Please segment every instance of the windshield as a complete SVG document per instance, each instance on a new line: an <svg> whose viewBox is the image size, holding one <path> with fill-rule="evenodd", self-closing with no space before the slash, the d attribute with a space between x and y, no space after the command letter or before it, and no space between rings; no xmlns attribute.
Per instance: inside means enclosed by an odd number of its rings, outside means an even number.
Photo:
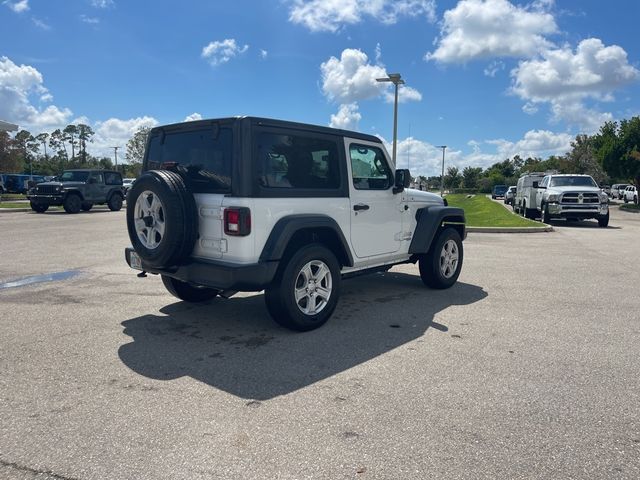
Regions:
<svg viewBox="0 0 640 480"><path fill-rule="evenodd" d="M86 182L90 172L82 171L66 171L57 179L61 182Z"/></svg>
<svg viewBox="0 0 640 480"><path fill-rule="evenodd" d="M598 187L594 181L591 177L587 176L569 176L565 177L559 176L561 177L552 177L550 181L550 187L563 187L567 186L586 187Z"/></svg>

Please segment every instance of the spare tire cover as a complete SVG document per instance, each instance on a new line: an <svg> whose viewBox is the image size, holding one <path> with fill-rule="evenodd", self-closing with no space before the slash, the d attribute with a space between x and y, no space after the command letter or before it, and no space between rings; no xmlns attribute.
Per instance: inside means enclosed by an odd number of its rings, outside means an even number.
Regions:
<svg viewBox="0 0 640 480"><path fill-rule="evenodd" d="M153 170L145 173L134 183L129 192L127 200L127 226L130 239L133 247L142 260L152 267L165 268L179 264L191 255L197 236L197 211L194 197L188 190L184 180L178 173L162 170Z"/></svg>

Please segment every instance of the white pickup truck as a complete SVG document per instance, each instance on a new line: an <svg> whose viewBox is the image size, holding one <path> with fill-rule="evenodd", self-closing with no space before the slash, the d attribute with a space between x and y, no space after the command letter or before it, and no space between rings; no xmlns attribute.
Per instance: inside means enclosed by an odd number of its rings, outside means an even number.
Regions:
<svg viewBox="0 0 640 480"><path fill-rule="evenodd" d="M601 190L591 176L585 175L554 174L545 176L539 184L534 183L534 188L537 188L536 195L536 209L543 222L547 223L553 218L564 218L569 220L588 219L597 219L600 227L607 227L609 220L608 196Z"/></svg>

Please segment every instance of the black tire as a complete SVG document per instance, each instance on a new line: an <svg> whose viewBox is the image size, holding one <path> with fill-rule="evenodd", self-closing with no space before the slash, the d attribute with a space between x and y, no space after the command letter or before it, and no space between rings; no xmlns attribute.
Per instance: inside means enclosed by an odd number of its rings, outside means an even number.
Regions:
<svg viewBox="0 0 640 480"><path fill-rule="evenodd" d="M30 206L33 211L37 213L43 213L47 211L49 207L49 205L44 204L46 205L36 203L32 201L31 200L30 205Z"/></svg>
<svg viewBox="0 0 640 480"><path fill-rule="evenodd" d="M76 214L80 212L82 202L80 196L74 193L67 195L63 202L63 207L66 212L72 214Z"/></svg>
<svg viewBox="0 0 640 480"><path fill-rule="evenodd" d="M419 260L419 269L421 278L424 284L431 288L438 289L445 289L450 287L455 284L461 271L463 260L463 247L462 240L457 230L450 227L441 231L432 244L427 254L421 256ZM456 252L452 248L454 245L457 252L457 262L452 266L450 260ZM449 246L445 250L445 245Z"/></svg>
<svg viewBox="0 0 640 480"><path fill-rule="evenodd" d="M127 226L130 240L136 252L145 262L154 267L161 268L177 264L188 257L192 252L198 233L197 210L193 195L189 192L185 183L181 176L173 172L161 170L147 172L140 177L130 189L127 205ZM136 207L139 198L144 192L149 192L153 196L157 196L162 205L162 219L164 226L164 233L155 247L144 245L136 230Z"/></svg>
<svg viewBox="0 0 640 480"><path fill-rule="evenodd" d="M598 223L599 227L604 228L605 228L608 226L609 222L609 212L607 212L607 214L602 216L602 215L598 217Z"/></svg>
<svg viewBox="0 0 640 480"><path fill-rule="evenodd" d="M549 224L551 217L548 211L548 205L546 204L542 204L541 209L541 219L542 223Z"/></svg>
<svg viewBox="0 0 640 480"><path fill-rule="evenodd" d="M267 309L274 320L283 327L298 331L308 331L318 328L326 323L331 316L337 305L340 294L341 282L340 266L334 254L321 244L310 244L301 248L294 253L281 265L281 269L272 285L265 290L265 301ZM296 300L296 290L306 296ZM322 289L326 296L318 295L316 289ZM313 311L319 307L320 311ZM307 313L302 310L311 310Z"/></svg>
<svg viewBox="0 0 640 480"><path fill-rule="evenodd" d="M161 275L162 281L167 290L175 297L184 301L194 303L203 302L215 298L219 293L219 291L215 289L204 287L197 287L177 279L165 275Z"/></svg>
<svg viewBox="0 0 640 480"><path fill-rule="evenodd" d="M110 198L107 203L108 207L111 211L120 211L123 205L123 198L121 194L115 193Z"/></svg>
<svg viewBox="0 0 640 480"><path fill-rule="evenodd" d="M93 206L93 204L92 203L88 203L84 202L86 203L82 203L81 207L82 211L84 211L86 212L91 210Z"/></svg>

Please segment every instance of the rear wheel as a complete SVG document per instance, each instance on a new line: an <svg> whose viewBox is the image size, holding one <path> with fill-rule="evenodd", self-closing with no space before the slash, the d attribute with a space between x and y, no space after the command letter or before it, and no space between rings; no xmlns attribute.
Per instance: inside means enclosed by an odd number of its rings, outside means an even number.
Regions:
<svg viewBox="0 0 640 480"><path fill-rule="evenodd" d="M108 207L111 211L119 211L122 207L123 203L123 199L122 195L115 193L117 194L113 194L107 203Z"/></svg>
<svg viewBox="0 0 640 480"><path fill-rule="evenodd" d="M458 232L453 228L445 228L438 236L432 245L428 253L422 256L419 260L419 269L421 278L424 284L432 288L439 289L445 289L451 287L458 279L461 269L463 261L463 249L462 240Z"/></svg>
<svg viewBox="0 0 640 480"><path fill-rule="evenodd" d="M30 205L30 206L33 211L37 213L43 213L47 211L49 207L48 205L39 204L32 201L31 200Z"/></svg>
<svg viewBox="0 0 640 480"><path fill-rule="evenodd" d="M165 275L161 275L162 281L167 290L175 297L187 302L197 303L206 301L214 298L218 295L219 291L215 289L204 287L197 287L185 282Z"/></svg>
<svg viewBox="0 0 640 480"><path fill-rule="evenodd" d="M66 212L71 214L75 214L79 212L81 208L81 198L76 194L68 194L63 203L63 207Z"/></svg>
<svg viewBox="0 0 640 480"><path fill-rule="evenodd" d="M286 263L271 287L265 289L265 300L267 308L270 314L277 323L287 328L299 331L308 331L318 328L328 321L336 307L340 293L341 279L340 266L334 254L321 244L311 244L303 247L293 254Z"/></svg>

